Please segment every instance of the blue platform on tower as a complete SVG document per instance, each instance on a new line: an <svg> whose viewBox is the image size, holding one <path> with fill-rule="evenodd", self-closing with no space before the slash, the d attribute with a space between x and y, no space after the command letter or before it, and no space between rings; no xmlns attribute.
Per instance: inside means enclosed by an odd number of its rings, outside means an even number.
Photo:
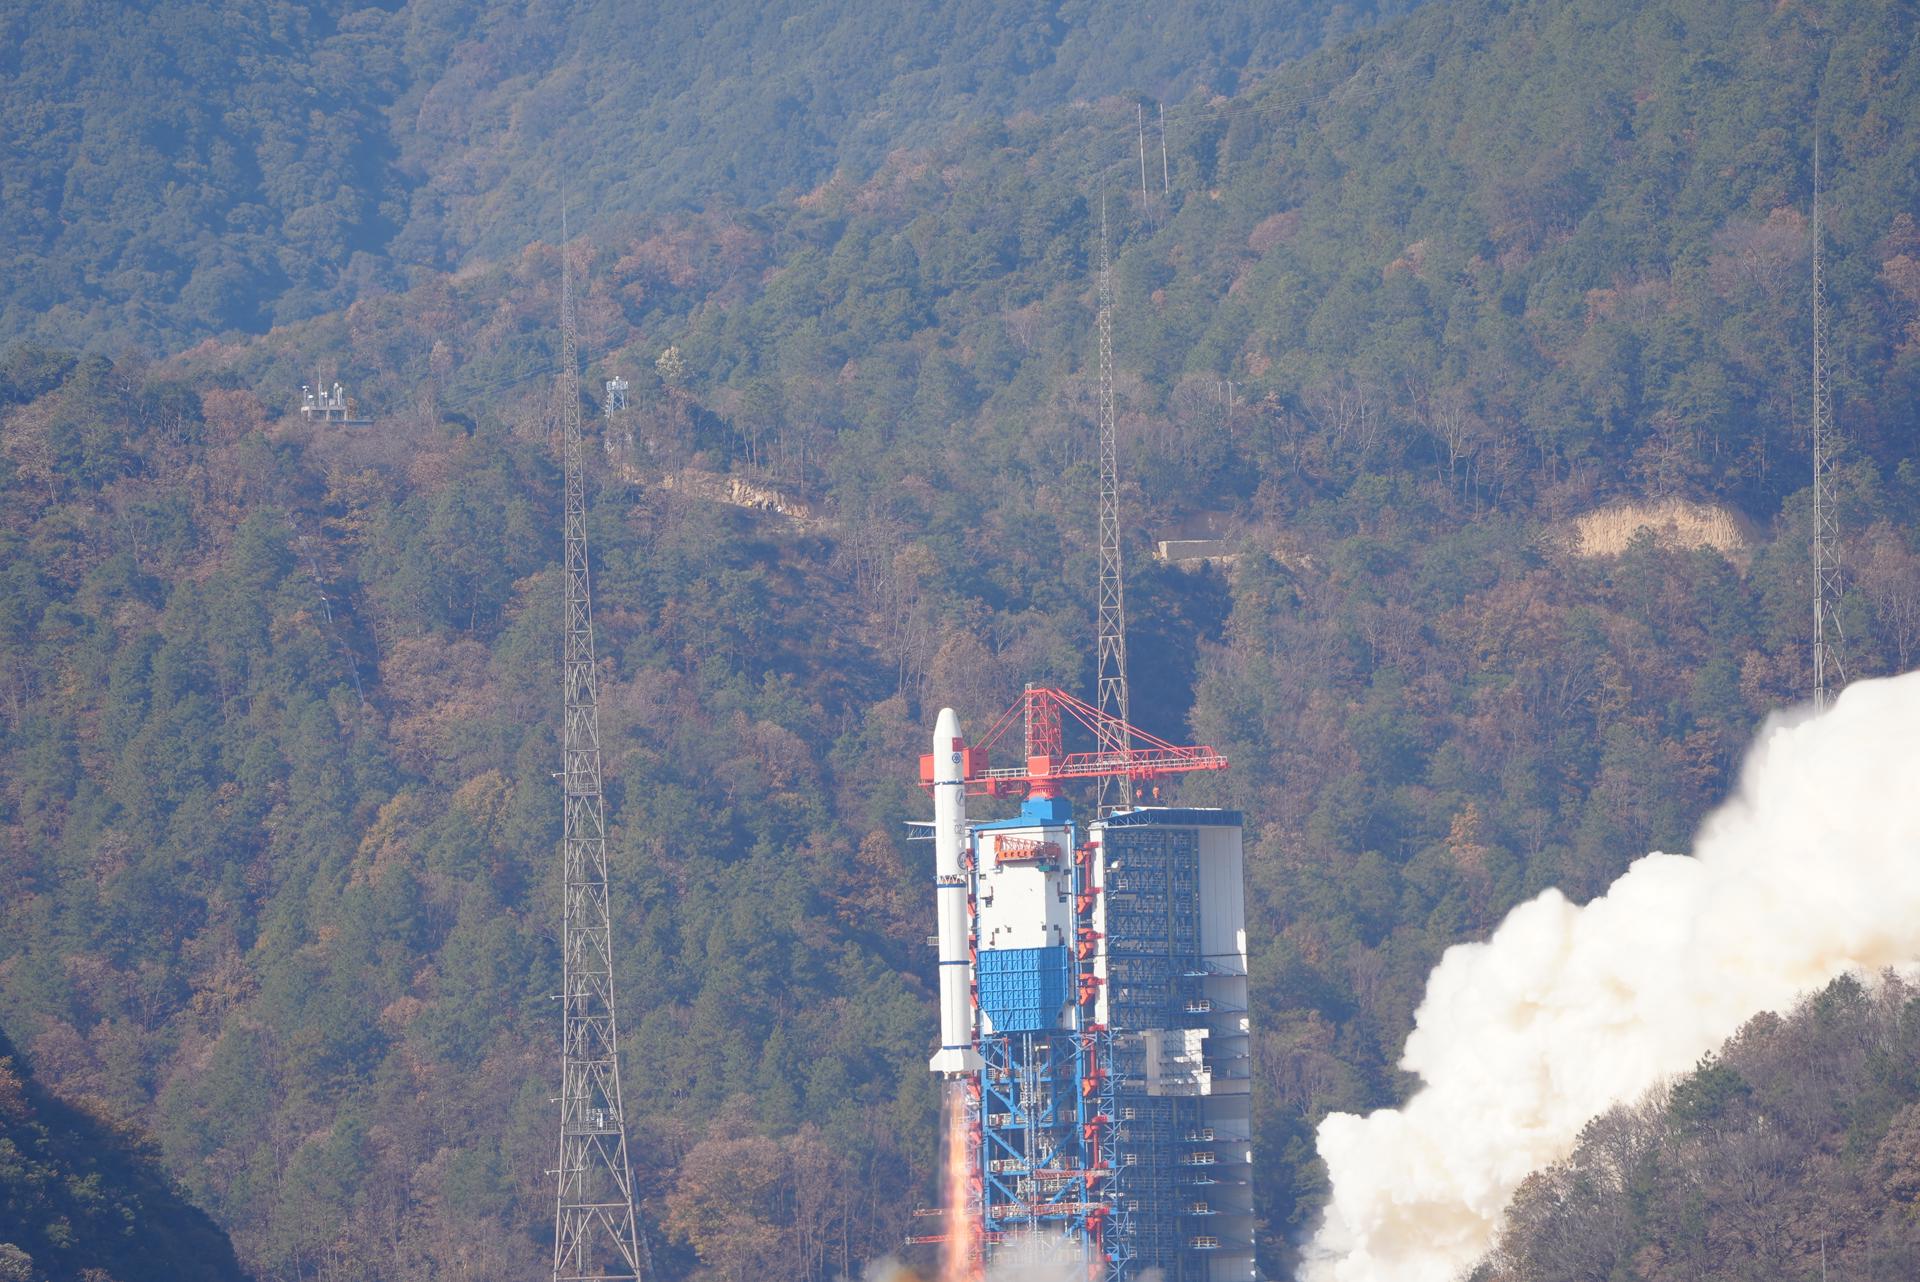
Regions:
<svg viewBox="0 0 1920 1282"><path fill-rule="evenodd" d="M1028 828L1038 825L1066 824L1072 821L1073 813L1071 802L1061 797L1043 798L1030 796L1023 801L1019 813L1009 818L970 824L971 830L976 832Z"/></svg>
<svg viewBox="0 0 1920 1282"><path fill-rule="evenodd" d="M1070 950L1065 945L1034 948L981 951L976 964L979 1006L996 1033L1032 1032L1058 1028L1062 1009L1072 994Z"/></svg>

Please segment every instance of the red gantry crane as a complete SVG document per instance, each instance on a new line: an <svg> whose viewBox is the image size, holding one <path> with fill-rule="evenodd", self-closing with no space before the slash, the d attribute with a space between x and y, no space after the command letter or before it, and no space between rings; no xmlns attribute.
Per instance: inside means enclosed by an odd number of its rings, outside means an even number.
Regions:
<svg viewBox="0 0 1920 1282"><path fill-rule="evenodd" d="M1064 779L1123 779L1139 785L1173 774L1226 769L1226 756L1207 745L1179 746L1128 724L1062 690L1030 685L1018 701L999 717L978 742L964 749L961 773L969 795L1054 797ZM992 766L989 751L1012 735L1015 727L1020 726L1024 755L1020 765ZM1070 720L1092 734L1095 750L1067 752L1064 727ZM920 782L930 788L934 779L934 758L931 754L921 757Z"/></svg>

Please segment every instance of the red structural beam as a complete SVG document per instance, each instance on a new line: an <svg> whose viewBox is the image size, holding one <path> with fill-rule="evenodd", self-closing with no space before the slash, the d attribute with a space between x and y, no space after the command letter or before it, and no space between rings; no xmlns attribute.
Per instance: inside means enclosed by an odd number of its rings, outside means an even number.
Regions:
<svg viewBox="0 0 1920 1282"><path fill-rule="evenodd" d="M1045 687L1031 687L972 746L963 767L969 793L1015 793L1021 791L1052 791L1060 780L1120 777L1141 781L1179 773L1226 769L1228 762L1224 755L1207 745L1177 745L1122 721L1065 692ZM1066 752L1064 728L1069 719L1091 734L1097 747L1090 751ZM1022 748L1020 765L994 767L989 764L990 751L1010 737ZM931 784L930 757L923 766L923 783Z"/></svg>

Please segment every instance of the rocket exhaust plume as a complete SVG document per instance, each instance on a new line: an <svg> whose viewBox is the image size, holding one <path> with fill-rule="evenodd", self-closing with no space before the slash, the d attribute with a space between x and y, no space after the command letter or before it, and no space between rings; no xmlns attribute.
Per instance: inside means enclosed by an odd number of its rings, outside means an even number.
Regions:
<svg viewBox="0 0 1920 1282"><path fill-rule="evenodd" d="M971 1177L974 1156L971 1126L967 1114L967 1083L956 1078L943 1083L943 1165L942 1188L944 1216L939 1282L980 1282L980 1242Z"/></svg>
<svg viewBox="0 0 1920 1282"><path fill-rule="evenodd" d="M1702 825L1691 857L1654 853L1637 860L1598 900L1577 908L1554 890L1514 909L1488 942L1450 948L1432 974L1401 1062L1425 1083L1406 1106L1361 1117L1336 1114L1322 1122L1317 1141L1332 1178L1331 1200L1302 1270L1307 1282L1449 1282L1493 1247L1503 1209L1524 1176L1568 1154L1586 1120L1694 1064L1760 1011L1786 1009L1802 994L1849 970L1875 971L1920 960L1920 699L1920 673L1851 685L1823 717L1777 717L1764 726L1744 766L1737 792Z"/></svg>

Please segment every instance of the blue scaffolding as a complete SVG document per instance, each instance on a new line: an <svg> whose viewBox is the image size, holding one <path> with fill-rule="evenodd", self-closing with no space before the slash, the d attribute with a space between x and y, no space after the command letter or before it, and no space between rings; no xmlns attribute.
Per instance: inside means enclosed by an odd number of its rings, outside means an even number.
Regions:
<svg viewBox="0 0 1920 1282"><path fill-rule="evenodd" d="M1108 1010L1114 1046L1112 1068L1115 1079L1115 1194L1119 1212L1109 1237L1109 1250L1128 1259L1128 1271L1114 1276L1120 1282L1154 1268L1169 1282L1206 1277L1205 1262L1194 1255L1194 1243L1205 1239L1188 1228L1182 1213L1196 1203L1186 1182L1193 1173L1194 1150L1187 1137L1198 1132L1198 1101L1176 1095L1149 1093L1149 1029L1163 1035L1194 1026L1194 1009L1202 1002L1197 837L1191 829L1157 824L1125 825L1126 815L1109 819L1102 851L1108 969Z"/></svg>
<svg viewBox="0 0 1920 1282"><path fill-rule="evenodd" d="M975 961L979 1011L994 1031L980 1038L980 1170L983 1227L989 1251L1020 1231L1052 1232L1080 1242L1094 1282L1133 1282L1153 1269L1167 1282L1200 1282L1208 1276L1210 1188L1247 1173L1226 1174L1211 1144L1199 1101L1162 1082L1150 1094L1155 1039L1188 1038L1206 1026L1208 965L1201 947L1198 839L1187 811L1112 815L1105 826L1105 847L1079 845L1070 869L1078 935L1071 946L981 951ZM1095 1019L1101 988L1093 965L1096 952L1105 956L1106 1024ZM1104 923L1104 940L1093 931L1096 884ZM1238 814L1210 811L1205 821L1238 823Z"/></svg>
<svg viewBox="0 0 1920 1282"><path fill-rule="evenodd" d="M1081 977L1088 972L1077 945L981 951L976 958L976 998L981 1015L995 1031L981 1038L980 1105L982 1218L985 1240L993 1245L1020 1231L1061 1234L1090 1253L1097 1247L1103 1210L1098 1187L1103 1181L1096 1157L1102 1129L1098 1034L1086 1030L1080 1014L1088 990ZM1069 867L1069 894L1082 904L1085 860L1076 856Z"/></svg>

